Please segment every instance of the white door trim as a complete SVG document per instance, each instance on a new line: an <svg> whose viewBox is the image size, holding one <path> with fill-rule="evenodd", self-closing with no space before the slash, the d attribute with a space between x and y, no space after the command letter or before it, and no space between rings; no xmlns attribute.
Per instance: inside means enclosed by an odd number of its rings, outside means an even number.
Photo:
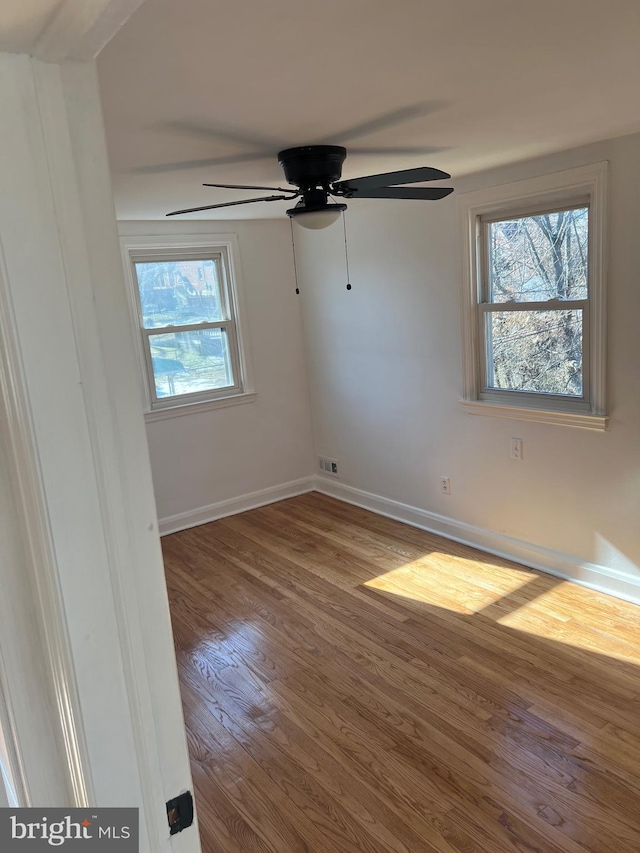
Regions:
<svg viewBox="0 0 640 853"><path fill-rule="evenodd" d="M15 472L9 489L19 514L25 565L34 571L34 597L23 587L12 589L3 607L26 605L36 597L35 617L22 630L41 651L42 665L24 667L6 684L7 704L15 708L17 747L24 760L27 793L34 805L140 806L142 853L199 853L197 825L170 839L165 802L192 787L143 416L136 381L128 313L94 62L51 65L23 56L0 54L0 185L0 231L4 253L3 295L4 343L0 404L5 406L12 429L1 430ZM32 678L42 669L41 692L50 705L39 716L52 742L65 744L65 754L56 756L44 735L29 745L30 728L39 734L35 712L23 726L18 711L26 708ZM57 788L39 788L31 762L37 745L41 745L41 772L59 773ZM0 624L0 650L9 671L13 658ZM12 564L22 559L17 544Z"/></svg>
<svg viewBox="0 0 640 853"><path fill-rule="evenodd" d="M30 725L28 737L20 737L21 726L13 709L12 698L23 689L12 671L11 662L3 658L1 675L4 683L5 737L10 754L14 756L13 772L20 796L26 806L46 795L62 803L69 799L78 807L88 805L93 799L91 780L87 775L88 762L74 674L53 544L46 507L46 500L38 458L11 296L7 286L8 279L0 243L0 410L7 462L27 565L16 568L4 562L0 567L0 582L4 589L9 582L7 572L26 569L30 576L26 589L35 590L40 634L39 645L52 694L47 689L46 683L40 683L35 700L38 712L43 713L53 697L57 714L51 722L52 739L44 750ZM19 623L23 611L20 602L14 601L3 615L0 637L0 649L8 648L11 640L20 638L25 627ZM63 744L67 784L63 785L59 770L54 766L59 760L57 740ZM36 788L34 776L36 768L41 776Z"/></svg>

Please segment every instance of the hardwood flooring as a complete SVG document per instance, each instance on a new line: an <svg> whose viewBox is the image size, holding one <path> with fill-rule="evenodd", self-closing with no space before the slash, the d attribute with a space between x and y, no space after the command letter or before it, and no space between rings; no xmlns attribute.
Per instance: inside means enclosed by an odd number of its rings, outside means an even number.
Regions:
<svg viewBox="0 0 640 853"><path fill-rule="evenodd" d="M638 853L640 846L640 608L481 553L312 492L296 498L166 537L163 544L188 738L204 853L303 853Z"/></svg>

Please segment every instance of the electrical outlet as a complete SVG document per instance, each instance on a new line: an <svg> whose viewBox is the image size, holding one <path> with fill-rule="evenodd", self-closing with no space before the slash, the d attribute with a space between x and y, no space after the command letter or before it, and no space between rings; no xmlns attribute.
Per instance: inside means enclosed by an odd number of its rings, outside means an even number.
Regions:
<svg viewBox="0 0 640 853"><path fill-rule="evenodd" d="M510 456L512 459L521 460L523 459L523 443L522 439L513 437L511 439L511 449Z"/></svg>
<svg viewBox="0 0 640 853"><path fill-rule="evenodd" d="M335 477L339 476L338 468L338 464L337 460L335 460L323 457L319 457L319 468L322 473L328 474Z"/></svg>
<svg viewBox="0 0 640 853"><path fill-rule="evenodd" d="M451 493L451 486L449 478L444 476L440 478L440 489L443 494L450 495Z"/></svg>

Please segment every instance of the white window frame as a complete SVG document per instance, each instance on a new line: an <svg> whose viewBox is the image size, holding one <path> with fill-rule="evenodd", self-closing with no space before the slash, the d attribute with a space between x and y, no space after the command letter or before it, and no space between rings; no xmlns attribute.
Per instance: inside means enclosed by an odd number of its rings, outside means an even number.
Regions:
<svg viewBox="0 0 640 853"><path fill-rule="evenodd" d="M603 431L607 426L605 381L606 375L606 229L608 163L602 162L506 185L471 192L457 197L463 237L462 305L463 377L462 407L470 414L565 425ZM589 296L587 300L566 302L566 308L579 307L583 308L583 397L574 399L557 395L487 388L484 330L488 308L486 301L487 254L485 239L488 222L570 208L578 206L589 206L589 251L588 268ZM555 301L535 303L538 310L559 305ZM503 309L519 308L521 304L504 303Z"/></svg>
<svg viewBox="0 0 640 853"><path fill-rule="evenodd" d="M245 314L238 240L236 234L181 235L169 234L148 236L122 236L121 241L123 261L129 296L139 370L141 393L146 421L151 421L254 401L255 397ZM163 327L144 329L139 290L135 264L142 262L158 262L174 260L209 260L219 261L221 303L225 316L223 320L202 324L171 327L170 332L195 331L201 328L221 327L226 329L228 347L234 379L234 386L165 398L157 398L148 342L149 334L162 334Z"/></svg>

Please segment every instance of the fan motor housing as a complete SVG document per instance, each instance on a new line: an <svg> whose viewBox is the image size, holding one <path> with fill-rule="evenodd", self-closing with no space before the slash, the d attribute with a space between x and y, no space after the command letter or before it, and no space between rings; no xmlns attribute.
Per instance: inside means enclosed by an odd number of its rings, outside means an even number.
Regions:
<svg viewBox="0 0 640 853"><path fill-rule="evenodd" d="M347 154L346 148L340 146L324 145L296 147L284 150L278 153L278 160L283 169L287 182L302 188L316 187L318 186L327 187L341 178L342 166Z"/></svg>

